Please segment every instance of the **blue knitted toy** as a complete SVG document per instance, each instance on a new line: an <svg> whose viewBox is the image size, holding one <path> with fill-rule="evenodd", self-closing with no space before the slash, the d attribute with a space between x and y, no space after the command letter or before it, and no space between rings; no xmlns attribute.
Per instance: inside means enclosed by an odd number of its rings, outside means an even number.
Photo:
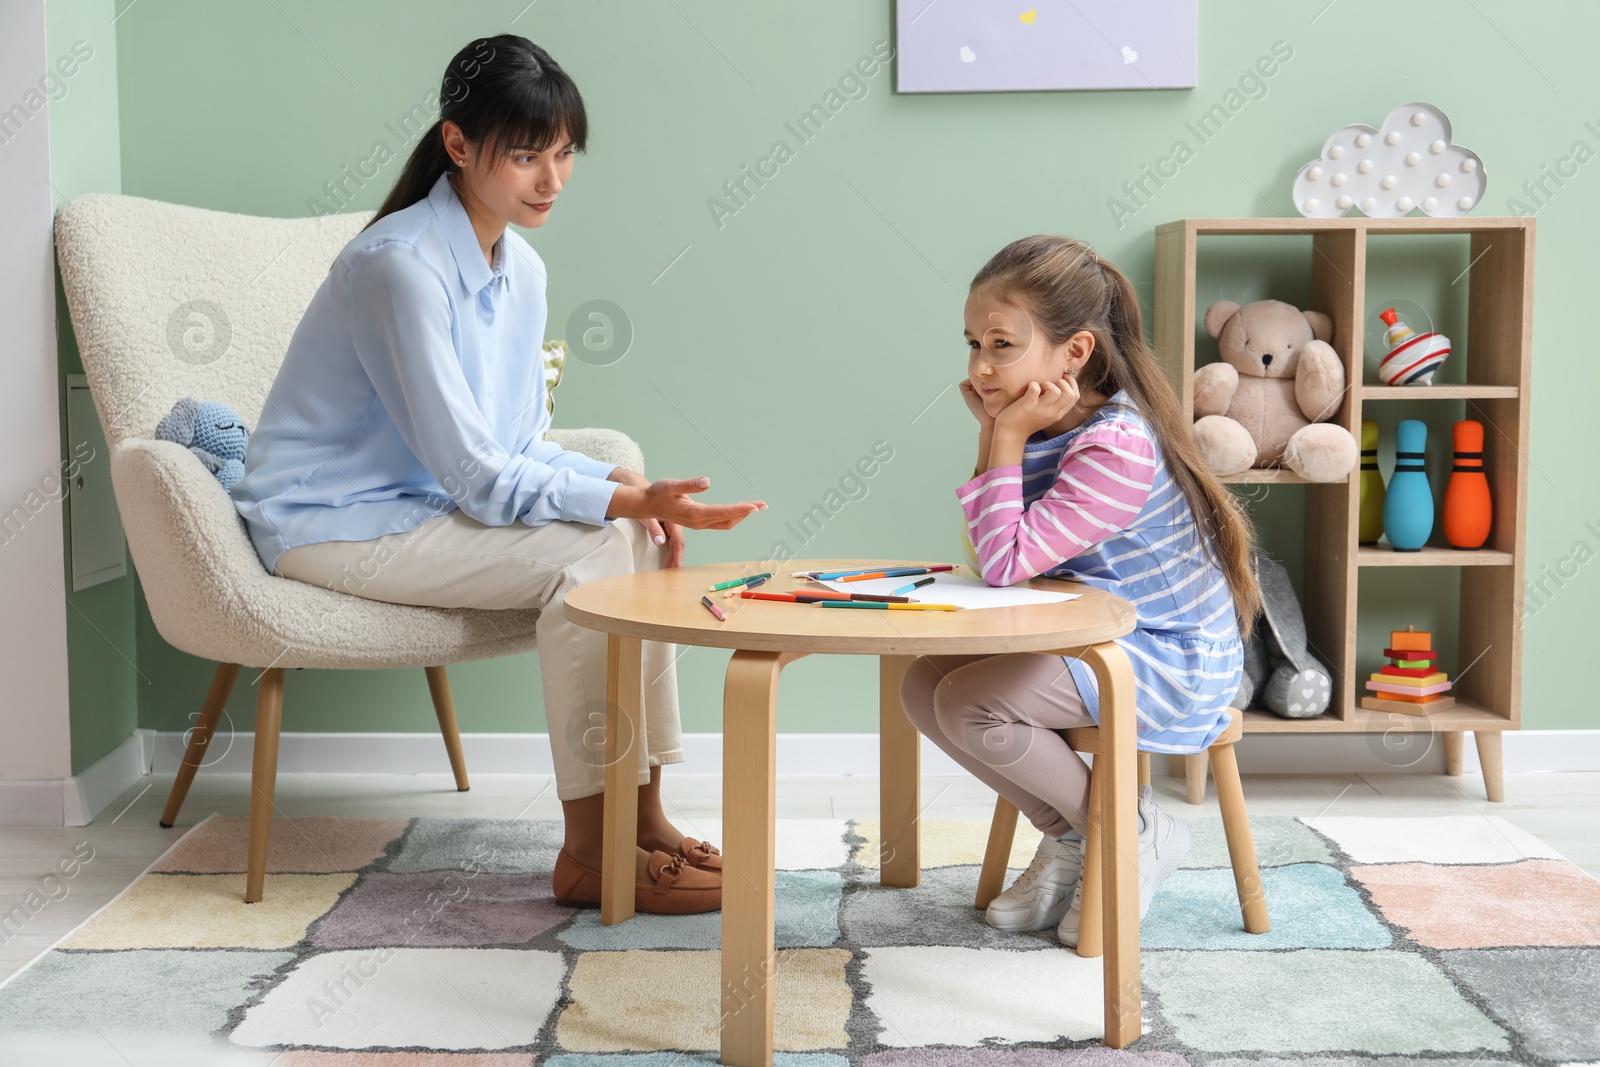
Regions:
<svg viewBox="0 0 1600 1067"><path fill-rule="evenodd" d="M173 441L188 448L218 479L225 491L229 492L244 475L244 461L249 432L236 410L225 404L212 401L200 402L187 397L177 402L169 413L160 420L156 429L157 439Z"/></svg>

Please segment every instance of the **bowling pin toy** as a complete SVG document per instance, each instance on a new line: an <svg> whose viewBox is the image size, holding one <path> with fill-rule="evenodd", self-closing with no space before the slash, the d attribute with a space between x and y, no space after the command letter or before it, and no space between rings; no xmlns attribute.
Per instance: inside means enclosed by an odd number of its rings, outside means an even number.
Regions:
<svg viewBox="0 0 1600 1067"><path fill-rule="evenodd" d="M1492 502L1483 464L1484 426L1476 420L1462 420L1455 423L1453 429L1454 461L1443 500L1443 531L1447 542L1455 548L1467 550L1480 548L1487 540L1492 523Z"/></svg>
<svg viewBox="0 0 1600 1067"><path fill-rule="evenodd" d="M1426 425L1419 420L1407 419L1398 423L1396 434L1396 460L1393 474L1386 489L1383 510L1384 531L1392 548L1397 551L1418 551L1426 544L1433 528L1434 518L1434 500L1425 469Z"/></svg>
<svg viewBox="0 0 1600 1067"><path fill-rule="evenodd" d="M1433 376L1451 352L1450 339L1443 334L1433 331L1419 334L1398 317L1396 309L1388 308L1379 315L1386 326L1385 340L1390 349L1381 361L1378 372L1383 383L1390 386L1413 385L1431 385Z"/></svg>
<svg viewBox="0 0 1600 1067"><path fill-rule="evenodd" d="M1377 453L1379 432L1375 420L1363 420L1361 425L1359 491L1359 520L1358 543L1362 545L1376 545L1383 532L1383 511L1385 495L1385 484L1378 464Z"/></svg>

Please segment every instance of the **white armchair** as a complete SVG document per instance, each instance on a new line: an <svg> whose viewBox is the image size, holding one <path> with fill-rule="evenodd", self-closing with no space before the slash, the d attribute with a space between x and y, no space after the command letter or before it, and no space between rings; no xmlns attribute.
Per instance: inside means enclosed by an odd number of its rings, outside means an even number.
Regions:
<svg viewBox="0 0 1600 1067"><path fill-rule="evenodd" d="M160 822L172 826L242 666L259 669L245 902L261 900L272 811L285 669L424 667L458 790L469 786L444 665L528 651L534 647L536 610L445 609L384 603L273 575L262 566L234 504L213 475L183 446L153 438L157 422L183 396L226 402L254 428L294 328L337 254L371 216L370 212L295 219L252 217L122 195L90 194L73 199L58 210L54 237L68 308L109 452L114 494L156 628L175 648L219 663ZM618 430L578 429L550 433L563 447L643 472L640 446Z"/></svg>

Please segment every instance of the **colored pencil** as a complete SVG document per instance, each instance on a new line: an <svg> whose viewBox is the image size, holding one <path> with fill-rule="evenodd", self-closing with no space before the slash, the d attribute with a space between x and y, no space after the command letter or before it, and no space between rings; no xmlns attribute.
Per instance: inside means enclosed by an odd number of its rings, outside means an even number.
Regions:
<svg viewBox="0 0 1600 1067"><path fill-rule="evenodd" d="M862 594L829 593L825 595L806 592L786 593L758 593L741 591L737 594L744 599L751 599L807 603L826 601L844 601L853 600L900 603L909 603L911 598L878 595Z"/></svg>
<svg viewBox="0 0 1600 1067"><path fill-rule="evenodd" d="M719 621L726 622L726 616L717 605L714 604L709 597L703 595L701 602Z"/></svg>
<svg viewBox="0 0 1600 1067"><path fill-rule="evenodd" d="M772 572L765 572L760 574L747 576L715 584L709 587L707 591L718 591L736 586L744 585L755 579L764 579L772 577Z"/></svg>
<svg viewBox="0 0 1600 1067"><path fill-rule="evenodd" d="M873 572L843 576L835 580L847 582L866 580L884 577L893 577L932 573L938 571L946 571L954 569L951 565L941 565L936 567L914 567L894 568Z"/></svg>
<svg viewBox="0 0 1600 1067"><path fill-rule="evenodd" d="M897 595L906 593L936 581L936 576L930 576L892 590L892 594Z"/></svg>
<svg viewBox="0 0 1600 1067"><path fill-rule="evenodd" d="M880 594L841 594L825 595L804 591L798 591L795 596L802 601L835 600L850 600L895 603L907 603L911 601L909 597Z"/></svg>
<svg viewBox="0 0 1600 1067"><path fill-rule="evenodd" d="M817 580L836 580L848 576L858 576L868 574L881 575L887 570L894 570L906 573L924 573L953 570L956 565L944 564L906 568L889 568L877 567L828 572L806 571L792 573L793 577L811 578Z"/></svg>
<svg viewBox="0 0 1600 1067"><path fill-rule="evenodd" d="M753 589L766 582L767 578L758 576L747 581L742 589L735 589L731 588L723 593L724 598L732 597L738 594L744 590Z"/></svg>
<svg viewBox="0 0 1600 1067"><path fill-rule="evenodd" d="M893 609L902 610L941 610L946 611L965 610L958 605L940 604L906 603L890 603L859 601L845 601L828 600L816 602L816 606L825 607Z"/></svg>
<svg viewBox="0 0 1600 1067"><path fill-rule="evenodd" d="M864 573L881 568L859 568L861 569L827 572L829 571L817 571L795 572L793 576L810 578L816 580L830 580L847 575Z"/></svg>

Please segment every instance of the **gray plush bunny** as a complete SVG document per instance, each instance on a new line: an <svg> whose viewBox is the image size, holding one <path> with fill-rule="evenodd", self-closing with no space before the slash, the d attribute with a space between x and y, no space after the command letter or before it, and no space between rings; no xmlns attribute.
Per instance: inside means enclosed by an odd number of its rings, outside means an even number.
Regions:
<svg viewBox="0 0 1600 1067"><path fill-rule="evenodd" d="M238 413L228 405L213 401L200 402L187 397L176 402L171 411L158 422L156 438L175 442L186 447L215 475L225 491L231 492L232 487L244 476L244 461L249 433Z"/></svg>
<svg viewBox="0 0 1600 1067"><path fill-rule="evenodd" d="M1263 611L1254 631L1245 640L1244 677L1231 705L1243 709L1256 705L1285 718L1312 718L1325 712L1331 700L1331 670L1309 652L1303 613L1283 564L1258 551L1254 553L1255 572L1262 591Z"/></svg>

